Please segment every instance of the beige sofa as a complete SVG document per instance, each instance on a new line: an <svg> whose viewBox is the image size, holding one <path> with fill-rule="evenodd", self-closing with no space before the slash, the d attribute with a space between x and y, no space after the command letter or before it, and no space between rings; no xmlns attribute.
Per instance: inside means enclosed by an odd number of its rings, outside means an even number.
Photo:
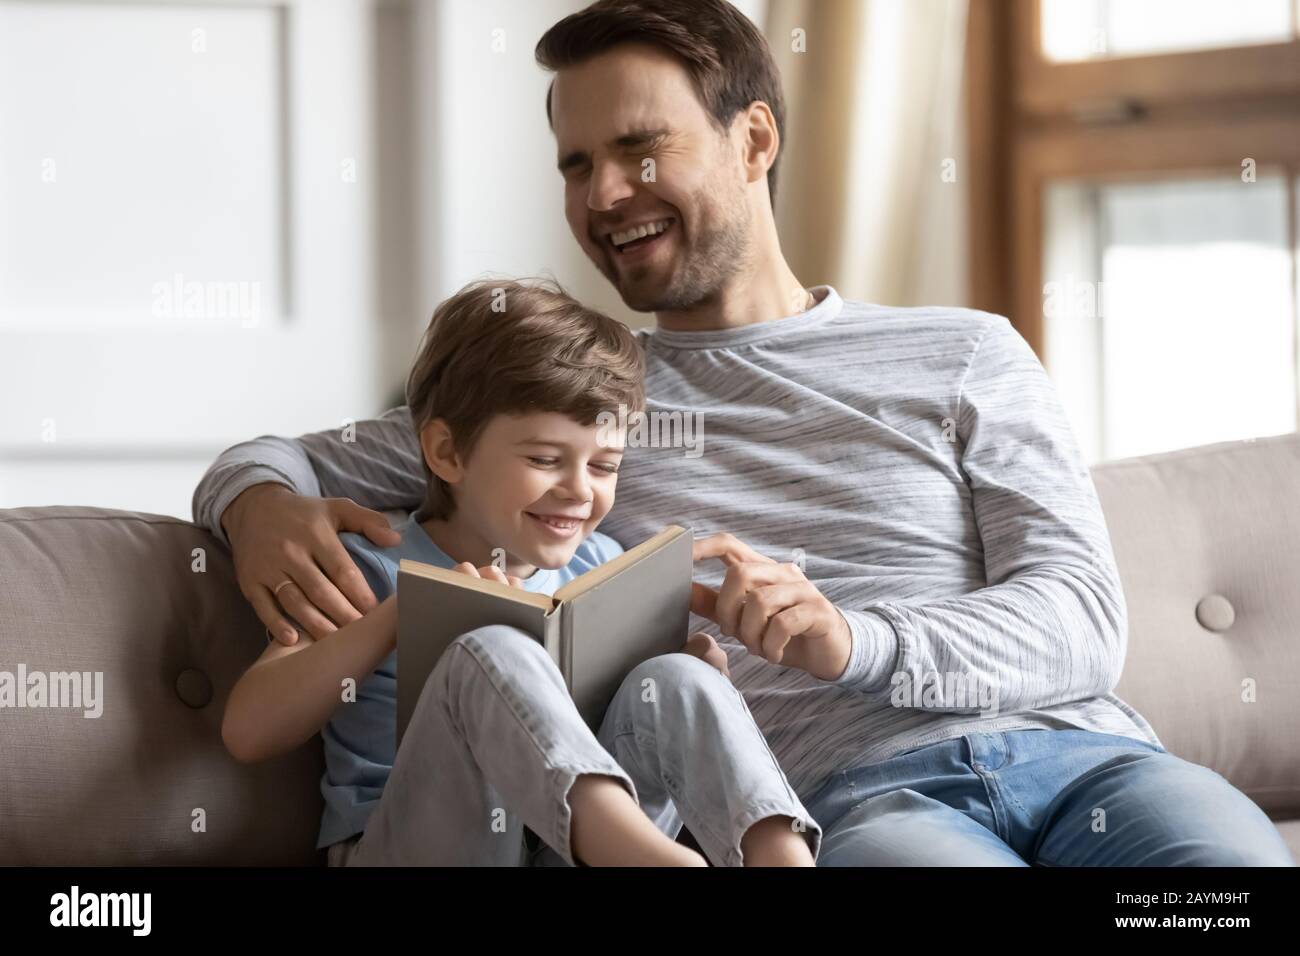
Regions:
<svg viewBox="0 0 1300 956"><path fill-rule="evenodd" d="M263 630L236 587L229 555L207 532L178 519L90 508L46 507L0 511L0 671L102 671L103 716L89 720L78 710L0 708L0 864L324 864L314 846L321 810L319 740L267 765L242 766L225 754L218 734L224 701L240 672L264 647ZM1300 436L1290 436L1214 446L1108 464L1094 470L1125 584L1130 616L1128 659L1118 693L1149 718L1169 751L1220 772L1268 812L1300 859Z"/></svg>

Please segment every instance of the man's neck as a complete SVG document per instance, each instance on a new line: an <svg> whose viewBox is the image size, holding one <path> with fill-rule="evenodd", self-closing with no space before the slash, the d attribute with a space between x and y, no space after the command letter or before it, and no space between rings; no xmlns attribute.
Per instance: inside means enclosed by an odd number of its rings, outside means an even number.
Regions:
<svg viewBox="0 0 1300 956"><path fill-rule="evenodd" d="M479 568L493 563L495 547L475 531L464 526L459 510L446 519L429 519L421 522L421 526L437 546L456 563L468 562ZM534 566L524 564L507 554L505 565L502 569L505 574L525 578L529 577L538 569Z"/></svg>
<svg viewBox="0 0 1300 956"><path fill-rule="evenodd" d="M689 309L656 312L656 321L659 328L674 331L696 331L730 329L795 315L808 310L814 303L813 298L799 281L785 261L778 248L732 276L712 298Z"/></svg>

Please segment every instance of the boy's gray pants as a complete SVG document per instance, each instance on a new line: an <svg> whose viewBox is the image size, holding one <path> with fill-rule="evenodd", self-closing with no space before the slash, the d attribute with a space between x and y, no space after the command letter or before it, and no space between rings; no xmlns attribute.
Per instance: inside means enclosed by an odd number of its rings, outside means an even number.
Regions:
<svg viewBox="0 0 1300 956"><path fill-rule="evenodd" d="M803 831L815 856L822 832L792 790L741 696L727 678L703 660L684 653L666 654L639 665L625 679L606 712L598 736L583 722L566 690L559 670L538 642L514 628L498 624L466 633L449 647L425 684L380 799L363 834L329 847L330 865L571 865L569 789L579 774L600 774L618 779L661 831L676 838L684 821L713 865L741 865L740 837L757 821L776 814L791 817ZM524 845L524 825L545 843L531 854Z"/></svg>

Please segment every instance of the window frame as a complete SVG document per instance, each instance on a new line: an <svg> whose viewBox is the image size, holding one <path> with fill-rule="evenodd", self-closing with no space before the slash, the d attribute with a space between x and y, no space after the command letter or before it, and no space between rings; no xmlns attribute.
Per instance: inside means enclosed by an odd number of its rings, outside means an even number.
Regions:
<svg viewBox="0 0 1300 956"><path fill-rule="evenodd" d="M1258 168L1282 168L1292 193L1300 167L1300 41L1071 62L1051 62L1041 54L1041 0L970 0L966 76L970 179L971 304L1006 316L1041 357L1044 353L1043 201L1046 184L1055 179L1127 180L1241 173L1243 159L1253 159ZM1295 196L1291 195L1291 247L1296 249Z"/></svg>

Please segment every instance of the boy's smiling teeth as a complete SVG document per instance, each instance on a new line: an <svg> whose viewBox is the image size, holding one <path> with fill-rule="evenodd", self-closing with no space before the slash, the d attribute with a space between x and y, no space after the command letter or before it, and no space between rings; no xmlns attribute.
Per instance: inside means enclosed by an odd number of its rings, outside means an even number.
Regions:
<svg viewBox="0 0 1300 956"><path fill-rule="evenodd" d="M566 518L557 516L540 514L531 512L526 513L545 524L560 530L572 530L581 524L581 519L575 518Z"/></svg>
<svg viewBox="0 0 1300 956"><path fill-rule="evenodd" d="M659 221L612 233L610 237L611 241L616 247L646 236L662 233L670 223L669 218Z"/></svg>

